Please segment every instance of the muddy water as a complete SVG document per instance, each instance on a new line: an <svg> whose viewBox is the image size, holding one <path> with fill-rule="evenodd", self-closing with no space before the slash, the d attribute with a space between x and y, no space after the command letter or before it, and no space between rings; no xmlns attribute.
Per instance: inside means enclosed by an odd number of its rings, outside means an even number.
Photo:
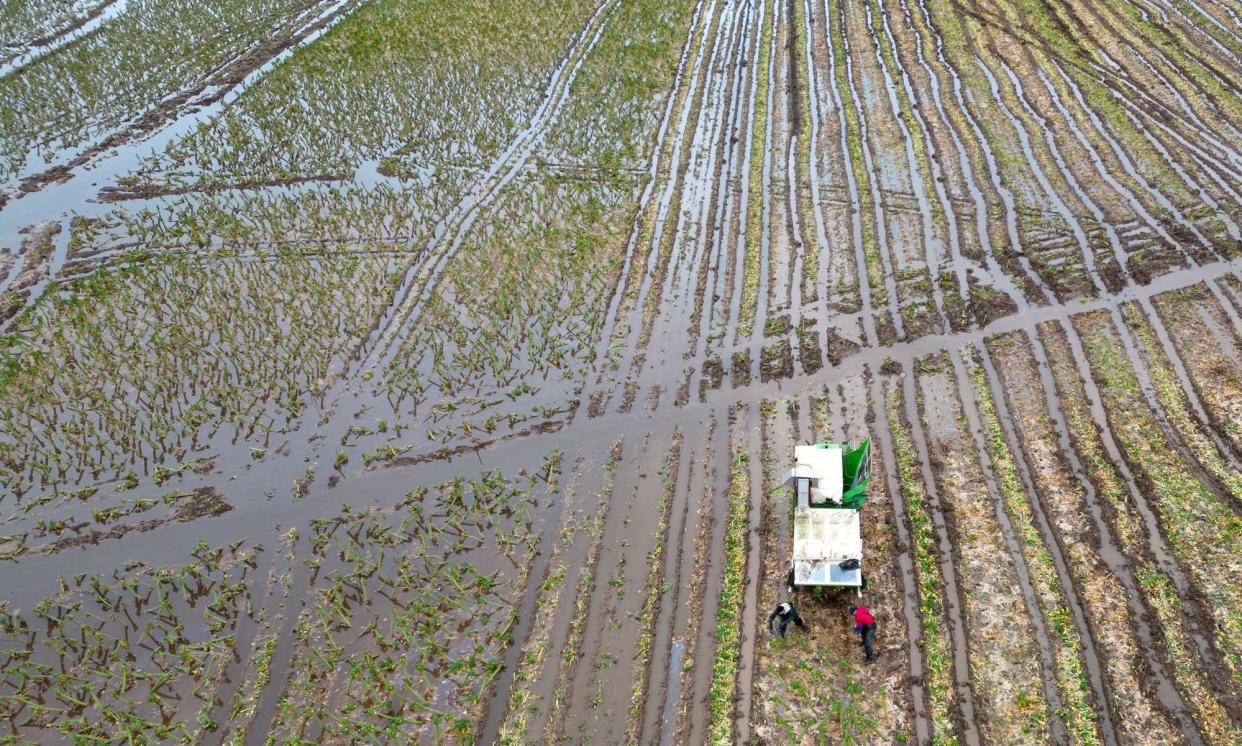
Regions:
<svg viewBox="0 0 1242 746"><path fill-rule="evenodd" d="M1091 516L1099 534L1101 555L1111 572L1126 588L1131 614L1157 695L1162 705L1179 720L1183 730L1191 727L1187 708L1167 671L1166 665L1158 655L1151 625L1151 618L1127 558L1112 537L1112 530L1105 519L1107 509L1098 498L1094 482L1088 476L1076 451L1071 445L1070 436L1056 391L1051 365L1044 348L1040 333L1032 326L1027 332L1031 340L1048 407L1062 450L1069 462L1075 476L1084 487ZM1161 568L1167 568L1172 561L1162 543L1150 548ZM1119 469L1124 467L1110 432L1103 441L1106 448L1113 453L1112 461ZM1094 417L1102 419L1102 414L1096 409L1099 396L1097 392L1088 398ZM1127 484L1132 484L1132 478L1126 478ZM1149 521L1145 511L1142 519Z"/></svg>
<svg viewBox="0 0 1242 746"><path fill-rule="evenodd" d="M48 37L20 48L20 53L0 65L0 79L11 76L36 63L41 59L74 42L96 32L99 28L122 15L128 6L128 0L107 0L72 22L66 27L55 32Z"/></svg>
<svg viewBox="0 0 1242 746"><path fill-rule="evenodd" d="M865 100L859 90L855 69L855 55L852 54L845 7L841 6L838 11L836 21L845 63L844 75L846 87L859 129L858 138L861 143L862 171L870 175L867 180L873 211L873 226L889 308L889 316L897 339L902 339L906 336L902 317L899 308L900 298L897 287L895 270L896 262L894 253L888 241L888 227L884 212L884 204L877 175L879 171L874 160L865 111ZM859 251L866 251L860 239Z"/></svg>
<svg viewBox="0 0 1242 746"><path fill-rule="evenodd" d="M896 559L901 580L901 607L909 646L907 653L909 664L910 698L914 715L915 736L920 745L931 741L932 725L927 713L926 691L924 685L926 665L921 644L922 627L919 615L917 584L911 550L912 542L910 530L906 517L906 507L896 471L894 449L888 425L887 408L881 405L875 409L875 423L878 430L876 440L884 467L885 488L892 502L893 518L899 549ZM873 378L870 388L872 402L884 402L888 398L879 379Z"/></svg>
<svg viewBox="0 0 1242 746"><path fill-rule="evenodd" d="M912 371L903 382L903 415L910 429L917 451L923 484L927 492L932 521L938 544L938 560L944 587L946 614L950 630L953 682L959 710L958 726L965 743L974 745L981 743L977 722L962 596L959 589L958 571L954 563L955 552L938 489L932 470L932 461L916 398L916 382Z"/></svg>
<svg viewBox="0 0 1242 746"><path fill-rule="evenodd" d="M65 174L29 193L18 193L0 207L0 242L11 242L24 227L46 220L65 221L65 227L51 259L48 277L53 278L58 275L67 258L70 231L69 212L86 217L101 216L106 209L94 199L102 187L117 183L121 177L136 170L144 158L163 150L166 146L214 118L268 72L287 59L299 48L312 44L348 15L358 5L350 0L337 0L289 37L289 45L276 50L239 80L229 85L193 92L198 97L150 136L137 129L134 136L126 137L103 153L86 153L74 159L74 165ZM31 298L37 298L45 285L41 284L31 293ZM108 7L124 6L123 1Z"/></svg>

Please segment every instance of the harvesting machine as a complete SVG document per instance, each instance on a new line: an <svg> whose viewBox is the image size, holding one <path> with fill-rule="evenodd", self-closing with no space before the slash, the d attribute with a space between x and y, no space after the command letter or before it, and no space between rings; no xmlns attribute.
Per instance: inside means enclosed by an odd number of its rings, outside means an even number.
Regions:
<svg viewBox="0 0 1242 746"><path fill-rule="evenodd" d="M790 584L795 587L820 586L856 588L860 595L864 584L862 539L860 517L871 472L870 439L851 450L847 444L822 443L795 446L795 465L787 474L784 484L793 488L795 498L792 563Z"/></svg>

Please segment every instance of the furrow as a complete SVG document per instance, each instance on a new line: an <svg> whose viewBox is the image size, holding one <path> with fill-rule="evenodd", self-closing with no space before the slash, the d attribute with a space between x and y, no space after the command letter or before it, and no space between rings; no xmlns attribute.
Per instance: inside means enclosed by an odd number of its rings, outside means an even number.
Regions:
<svg viewBox="0 0 1242 746"><path fill-rule="evenodd" d="M886 293L893 338L900 340L906 337L904 322L900 310L900 298L896 282L898 260L889 241L889 230L884 210L884 204L878 181L879 169L874 159L872 136L869 131L864 108L868 103L859 90L861 70L857 71L850 41L850 30L845 4L840 4L837 15L844 66L842 71L845 88L854 116L851 123L855 131L854 140L847 152L856 174L863 174L859 181L865 179L871 214L863 229L863 249L865 253L874 244ZM863 203L855 202L859 210Z"/></svg>
<svg viewBox="0 0 1242 746"><path fill-rule="evenodd" d="M953 542L939 485L933 474L930 442L925 432L920 410L918 384L914 371L908 371L902 385L904 409L902 415L916 450L923 485L927 498L927 510L934 532L936 544L935 556L945 593L944 611L951 643L952 678L954 693L958 706L955 716L957 734L970 746L981 744L981 735L975 703L974 684L967 635L966 615L956 561L958 555Z"/></svg>
<svg viewBox="0 0 1242 746"><path fill-rule="evenodd" d="M1050 548L1058 544L1073 581L1062 586L1080 588L1083 606L1070 606L1082 641L1093 640L1102 652L1107 676L1106 700L1096 702L1117 715L1114 725L1126 742L1139 742L1153 736L1173 739L1171 716L1184 718L1186 707L1173 683L1166 659L1159 646L1160 630L1151 628L1154 615L1136 579L1127 539L1133 534L1123 530L1120 539L1106 518L1111 509L1097 488L1098 475L1085 469L1084 460L1092 460L1090 450L1081 459L1066 423L1068 407L1061 406L1067 394L1059 391L1040 337L1032 326L989 345L987 360L994 360L998 377L992 387L1003 383L1005 395L996 395L997 406L1019 414L1007 428L1014 431L1014 451L1027 466L1025 478L1033 480L1030 495L1038 495L1047 523L1042 526ZM1093 463L1099 470L1107 464Z"/></svg>
<svg viewBox="0 0 1242 746"><path fill-rule="evenodd" d="M401 330L417 326L419 313L438 286L441 275L462 244L471 227L481 214L490 207L497 194L516 177L525 163L533 154L568 99L574 80L586 59L602 35L609 18L616 7L612 0L603 0L552 76L541 103L526 126L492 164L480 182L437 225L432 234L433 246L426 250L422 259L412 264L403 280L394 309L377 332L377 341L363 368L370 370L382 365Z"/></svg>
<svg viewBox="0 0 1242 746"><path fill-rule="evenodd" d="M1051 345L1057 357L1051 362L1061 401L1078 406L1068 423L1079 451L1085 454L1084 462L1092 466L1095 488L1107 497L1121 546L1131 557L1148 556L1151 567L1135 569L1135 577L1159 620L1176 679L1157 679L1157 690L1161 700L1179 722L1179 728L1197 742L1207 735L1199 729L1219 720L1220 705L1206 692L1200 666L1212 657L1208 651L1212 632L1204 623L1193 616L1203 603L1191 588L1186 572L1169 545L1150 500L1137 486L1130 462L1122 456L1121 446L1110 423L1100 391L1091 376L1082 342L1069 323L1050 325L1031 337L1041 366L1050 359L1043 353L1045 345ZM1186 612L1170 608L1168 597L1175 592ZM1070 377L1069 365L1080 366L1085 375ZM1204 715L1192 719L1190 706ZM1149 666L1155 672L1159 670L1149 656ZM1175 693L1173 680L1182 691Z"/></svg>
<svg viewBox="0 0 1242 746"><path fill-rule="evenodd" d="M611 371L628 368L638 342L641 309L650 290L655 264L659 253L656 247L661 230L651 227L660 225L669 209L679 171L690 109L687 103L697 90L704 50L711 29L716 20L716 1L698 0L675 77L648 164L647 180L637 204L626 245L626 253L621 280L611 297L600 337L597 358L605 362L580 399L584 406L593 406L596 399L606 406L609 393L603 378ZM677 119L676 133L669 137L675 114Z"/></svg>
<svg viewBox="0 0 1242 746"><path fill-rule="evenodd" d="M980 401L979 409L991 442L993 462L998 465L996 480L1014 502L1012 510L1034 579L1039 586L1040 601L1047 626L1052 630L1056 648L1057 685L1065 694L1066 725L1079 742L1117 743L1114 720L1116 711L1107 695L1100 657L1084 609L1084 604L1071 575L1064 547L1053 530L1048 510L1036 488L1028 458L1022 447L994 361L985 346L978 351L978 365L973 372L976 394ZM1015 470L1020 482L1014 482ZM1067 623L1072 618L1073 630Z"/></svg>
<svg viewBox="0 0 1242 746"><path fill-rule="evenodd" d="M941 581L934 561L927 549L931 541L930 521L922 508L925 499L914 478L911 452L907 430L898 426L899 413L894 387L901 384L870 376L868 416L873 416L886 491L891 501L891 515L897 539L895 560L901 580L901 605L908 643L910 695L916 741L920 744L932 743L938 736L941 743L948 742L952 734L942 732L951 728L950 721L945 649L949 645L941 602L936 594ZM912 495L918 504L911 504Z"/></svg>
<svg viewBox="0 0 1242 746"><path fill-rule="evenodd" d="M946 56L943 36L933 21L925 0L918 0L923 24L928 28L935 43L936 57L941 67L950 75L957 111L965 120L985 160L990 181L1004 208L1005 230L1010 254L1014 256L1027 282L1038 290L1045 304L1055 304L1059 300L1032 266L1024 248L1019 233L1017 209L1013 192L1005 185L997 158L978 120L972 112L965 97L964 86L960 76ZM972 198L975 204L976 231L987 255L994 255L989 230L988 206L981 191L974 187L974 179L970 178ZM972 173L969 158L961 138L953 128L949 126L957 149L962 172L966 174ZM947 126L949 121L938 92L938 81L933 88L937 109ZM921 46L922 38L911 17L911 27L915 29L916 38ZM934 82L938 78L929 69L929 76ZM906 0L901 0L909 18Z"/></svg>

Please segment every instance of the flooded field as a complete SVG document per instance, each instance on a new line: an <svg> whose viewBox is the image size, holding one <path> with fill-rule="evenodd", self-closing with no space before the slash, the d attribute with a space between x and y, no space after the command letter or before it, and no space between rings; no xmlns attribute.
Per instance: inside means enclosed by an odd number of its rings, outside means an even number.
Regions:
<svg viewBox="0 0 1242 746"><path fill-rule="evenodd" d="M1242 7L1238 0L645 0L406 2L402 0L14 0L0 9L0 743L598 743L1239 744L1242 736ZM790 566L793 496L782 484L796 444L870 439L874 470L863 518L867 605L878 620L877 663L866 664L848 613L852 592L796 593L807 628L780 639L765 628Z"/></svg>

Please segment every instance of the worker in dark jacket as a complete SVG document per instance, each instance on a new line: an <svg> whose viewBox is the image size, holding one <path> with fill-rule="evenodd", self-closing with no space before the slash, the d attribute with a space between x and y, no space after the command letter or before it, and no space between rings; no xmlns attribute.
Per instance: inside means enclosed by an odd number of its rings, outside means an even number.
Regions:
<svg viewBox="0 0 1242 746"><path fill-rule="evenodd" d="M866 662L871 662L875 661L874 644L876 625L874 618L866 607L851 606L849 610L855 621L854 631L860 634Z"/></svg>
<svg viewBox="0 0 1242 746"><path fill-rule="evenodd" d="M779 618L779 633L782 638L785 638L787 627L791 622L797 625L800 629L806 630L807 626L800 617L795 607L790 602L783 602L778 605L768 618L768 625L769 633L772 633L772 625L774 620Z"/></svg>

